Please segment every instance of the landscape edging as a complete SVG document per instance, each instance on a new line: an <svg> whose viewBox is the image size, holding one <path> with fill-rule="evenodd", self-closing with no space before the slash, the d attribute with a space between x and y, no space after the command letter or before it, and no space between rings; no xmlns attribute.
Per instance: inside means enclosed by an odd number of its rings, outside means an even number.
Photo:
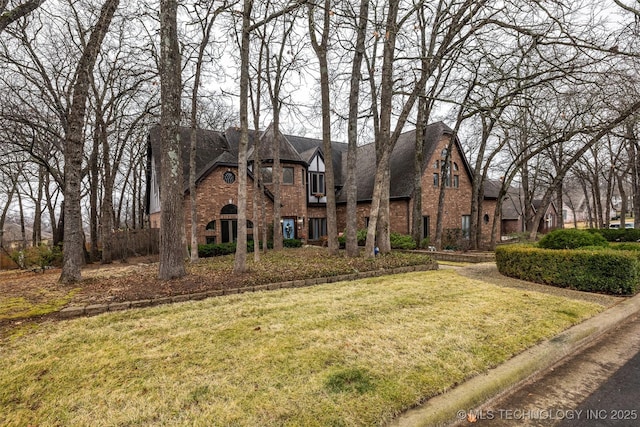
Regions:
<svg viewBox="0 0 640 427"><path fill-rule="evenodd" d="M420 271L434 270L438 268L429 268L434 264L418 264L420 265L398 267L391 269L383 269L333 276L329 276L318 278L302 279L290 281L228 289L222 289L168 296L142 300L72 306L66 307L59 311L59 315L65 319L102 314L107 312L120 311L133 308L147 307L179 302L194 301L223 295L302 287L313 286L319 284L356 280L384 275L389 275Z"/></svg>

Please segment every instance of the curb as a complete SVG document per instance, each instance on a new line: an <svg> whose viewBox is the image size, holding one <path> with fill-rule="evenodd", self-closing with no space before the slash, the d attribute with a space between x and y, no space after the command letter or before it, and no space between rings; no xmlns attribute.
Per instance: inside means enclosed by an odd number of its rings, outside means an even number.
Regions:
<svg viewBox="0 0 640 427"><path fill-rule="evenodd" d="M595 341L627 319L640 312L640 294L617 304L591 318L570 328L548 340L523 352L497 367L475 377L450 390L429 400L418 406L403 413L388 425L395 427L449 426L466 418L467 412L498 396L511 390L532 376L557 364L566 357L593 344Z"/></svg>

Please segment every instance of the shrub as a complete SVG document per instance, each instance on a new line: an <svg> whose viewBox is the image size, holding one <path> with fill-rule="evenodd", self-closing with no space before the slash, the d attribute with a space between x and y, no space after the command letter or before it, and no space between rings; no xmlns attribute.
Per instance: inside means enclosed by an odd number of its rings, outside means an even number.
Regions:
<svg viewBox="0 0 640 427"><path fill-rule="evenodd" d="M302 247L302 241L299 239L284 239L283 242L283 246L287 248L297 248Z"/></svg>
<svg viewBox="0 0 640 427"><path fill-rule="evenodd" d="M228 243L212 244L198 245L198 257L209 257L226 255L235 253L236 245L235 243L230 242Z"/></svg>
<svg viewBox="0 0 640 427"><path fill-rule="evenodd" d="M412 236L408 235L404 235L397 233L391 233L390 236L391 249L416 249L416 243Z"/></svg>
<svg viewBox="0 0 640 427"><path fill-rule="evenodd" d="M595 233L591 233L585 230L571 229L559 229L551 232L546 235L538 242L538 247L546 249L574 249L587 246L607 246L607 242L602 235Z"/></svg>
<svg viewBox="0 0 640 427"><path fill-rule="evenodd" d="M463 230L459 228L453 228L449 229L445 229L443 234L442 243L443 249L448 250L456 250L465 251L469 250L470 242L468 238L464 236Z"/></svg>
<svg viewBox="0 0 640 427"><path fill-rule="evenodd" d="M10 254L10 258L22 269L28 269L37 268L44 269L48 267L62 265L62 252L59 246L52 247L42 244L34 247L29 247L24 250L14 251Z"/></svg>
<svg viewBox="0 0 640 427"><path fill-rule="evenodd" d="M361 229L357 230L356 235L357 241L359 246L365 246L366 242L367 229ZM342 248L346 243L346 230L342 235L338 237L338 240Z"/></svg>
<svg viewBox="0 0 640 427"><path fill-rule="evenodd" d="M236 250L236 243L228 242L230 243L212 244L198 245L198 255L203 258L216 256L220 256L234 254ZM283 239L283 246L289 248L298 248L302 246L302 241L299 239ZM253 240L247 241L247 252L254 252L255 243ZM267 247L271 249L273 248L273 241L267 242ZM260 248L262 248L262 243L260 243Z"/></svg>
<svg viewBox="0 0 640 427"><path fill-rule="evenodd" d="M428 237L424 237L420 242L420 247L421 249L425 249L429 247L430 245L430 238Z"/></svg>
<svg viewBox="0 0 640 427"><path fill-rule="evenodd" d="M602 236L609 242L635 242L640 240L640 229L589 229L588 231L594 234L598 234Z"/></svg>
<svg viewBox="0 0 640 427"><path fill-rule="evenodd" d="M631 243L626 242L622 243L612 244L608 247L615 250L620 250L631 251L640 252L640 244L638 243Z"/></svg>
<svg viewBox="0 0 640 427"><path fill-rule="evenodd" d="M509 245L496 248L496 263L501 274L533 282L584 291L623 295L635 294L638 290L640 279L640 260L637 254L627 251L616 251L602 247L598 250L558 250L542 249L531 246L519 245Z"/></svg>

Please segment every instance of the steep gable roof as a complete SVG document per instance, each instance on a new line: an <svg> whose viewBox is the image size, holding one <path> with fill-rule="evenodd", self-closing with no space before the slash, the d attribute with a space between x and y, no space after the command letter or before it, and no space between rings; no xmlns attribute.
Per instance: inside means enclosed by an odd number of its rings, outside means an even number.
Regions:
<svg viewBox="0 0 640 427"><path fill-rule="evenodd" d="M279 143L279 156L281 162L294 163L304 163L298 152L291 144L285 135L280 132L276 135L272 124L260 135L259 155L260 159L267 162L275 158L274 148L277 143ZM248 153L248 157L251 158L255 149L255 143L250 149Z"/></svg>
<svg viewBox="0 0 640 427"><path fill-rule="evenodd" d="M229 144L222 133L215 131L200 129L196 129L196 178L201 177L202 171L210 169L212 159L217 159L225 153L229 153ZM184 127L180 127L180 140L182 147L183 174L186 186L188 184L190 147L190 128ZM160 167L159 154L161 149L160 144L160 126L157 125L151 128L148 140L153 153L158 153L156 156L156 175L160 176Z"/></svg>
<svg viewBox="0 0 640 427"><path fill-rule="evenodd" d="M414 165L416 130L411 130L400 135L390 158L390 198L394 199L411 198L414 190ZM358 184L357 199L363 201L372 199L374 184L374 172L376 168L376 161L375 144L371 143L358 147L357 160L357 180ZM442 122L438 122L428 125L425 129L425 134L423 148L423 160L421 173L427 167L441 137L446 134L453 135L453 130ZM458 139L456 137L455 144L463 160L463 168L471 180L471 171ZM346 202L346 194L340 194L337 200L341 202Z"/></svg>

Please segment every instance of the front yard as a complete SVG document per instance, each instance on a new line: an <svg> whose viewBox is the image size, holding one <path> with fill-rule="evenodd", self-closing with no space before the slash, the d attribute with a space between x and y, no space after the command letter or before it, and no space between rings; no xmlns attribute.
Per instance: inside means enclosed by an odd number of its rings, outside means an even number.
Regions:
<svg viewBox="0 0 640 427"><path fill-rule="evenodd" d="M44 322L38 328L6 338L0 343L0 425L275 425L382 425L400 412L502 362L529 347L603 310L617 300L609 296L593 302L574 297L582 294L556 295L463 276L452 268L317 285L310 287L240 294L56 322ZM110 279L93 278L89 282L124 283L127 275L112 274ZM68 299L85 298L79 288ZM133 274L144 277L142 265ZM311 267L316 261L303 257ZM205 269L206 262L193 270Z"/></svg>

